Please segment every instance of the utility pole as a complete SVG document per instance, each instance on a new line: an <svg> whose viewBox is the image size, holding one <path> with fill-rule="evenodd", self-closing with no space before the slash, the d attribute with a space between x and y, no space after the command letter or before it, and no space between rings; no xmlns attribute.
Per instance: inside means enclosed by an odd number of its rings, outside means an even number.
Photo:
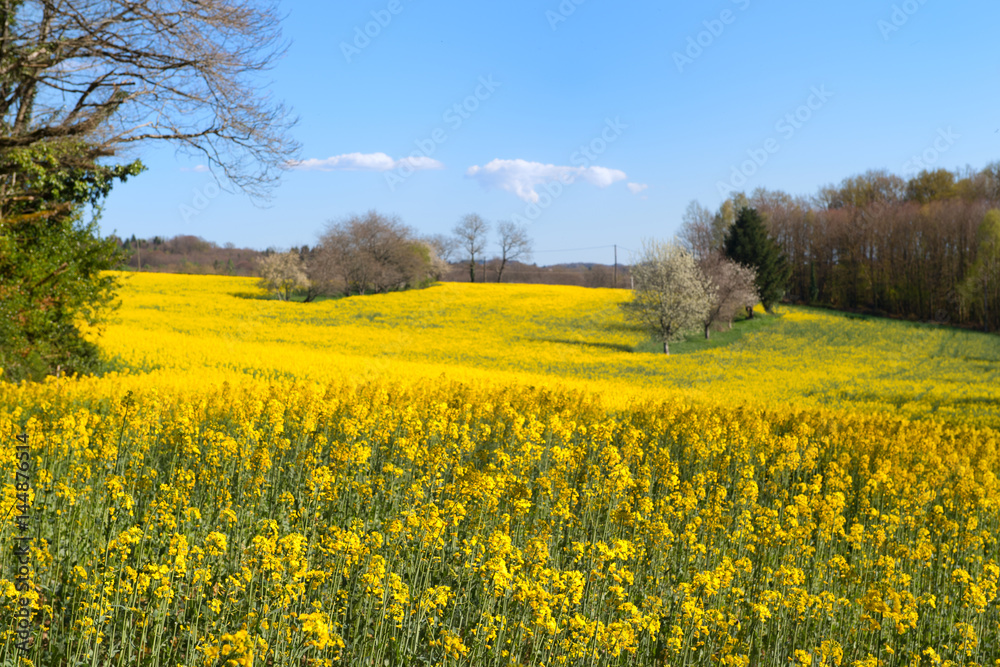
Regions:
<svg viewBox="0 0 1000 667"><path fill-rule="evenodd" d="M615 243L614 248L614 281L613 286L617 289L617 246Z"/></svg>

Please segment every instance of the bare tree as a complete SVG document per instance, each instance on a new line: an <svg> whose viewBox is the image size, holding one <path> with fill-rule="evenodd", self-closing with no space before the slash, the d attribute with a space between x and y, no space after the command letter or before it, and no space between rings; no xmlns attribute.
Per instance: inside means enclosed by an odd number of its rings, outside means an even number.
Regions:
<svg viewBox="0 0 1000 667"><path fill-rule="evenodd" d="M347 294L379 293L413 287L432 279L434 270L432 250L428 245L418 240L414 231L395 216L386 216L372 210L363 216L352 216L338 222L331 222L322 236L310 269L310 278L330 291L337 291Z"/></svg>
<svg viewBox="0 0 1000 667"><path fill-rule="evenodd" d="M269 0L204 0L177 2L154 0L0 0L0 155L8 156L19 151L42 151L48 168L96 170L100 159L120 155L148 142L168 140L186 152L200 155L232 185L258 200L266 198L298 146L287 134L294 122L286 108L262 90L262 74L272 67L285 50L276 6ZM25 178L17 160L5 159L0 170L0 207L18 193L18 176Z"/></svg>
<svg viewBox="0 0 1000 667"><path fill-rule="evenodd" d="M306 289L309 284L303 261L298 250L280 253L274 253L263 256L258 261L258 266L261 277L260 283L261 287L275 294L279 300L289 301L292 293L296 289Z"/></svg>
<svg viewBox="0 0 1000 667"><path fill-rule="evenodd" d="M532 241L528 236L526 228L509 221L503 221L498 224L498 229L501 252L497 269L497 283L501 282L504 269L509 262L531 259Z"/></svg>
<svg viewBox="0 0 1000 667"><path fill-rule="evenodd" d="M664 354L669 354L669 342L680 339L686 332L699 327L708 312L713 296L701 275L693 256L676 241L668 242L644 240L639 255L633 262L631 270L635 285L633 299L621 305L627 317L641 324L657 335L663 341Z"/></svg>
<svg viewBox="0 0 1000 667"><path fill-rule="evenodd" d="M469 263L470 281L475 283L475 271L476 257L481 255L485 247L487 237L490 227L489 223L477 214L472 213L464 216L453 230L459 246L465 253Z"/></svg>
<svg viewBox="0 0 1000 667"><path fill-rule="evenodd" d="M759 299L755 285L755 273L753 269L737 263L725 257L718 251L697 263L708 288L710 299L709 307L702 322L706 339L710 338L710 330L713 325L726 322L731 329L733 317L747 307L755 305Z"/></svg>
<svg viewBox="0 0 1000 667"><path fill-rule="evenodd" d="M583 275L583 284L585 287L598 288L610 288L614 287L614 274L612 268L604 265L592 265Z"/></svg>
<svg viewBox="0 0 1000 667"><path fill-rule="evenodd" d="M687 250L699 260L705 259L722 247L727 226L732 223L722 214L714 215L694 199L689 204L683 217L683 224L678 235Z"/></svg>
<svg viewBox="0 0 1000 667"><path fill-rule="evenodd" d="M453 260L455 253L458 248L458 239L442 234L435 234L424 238L424 242L428 244L435 252L438 259L446 264L450 264Z"/></svg>

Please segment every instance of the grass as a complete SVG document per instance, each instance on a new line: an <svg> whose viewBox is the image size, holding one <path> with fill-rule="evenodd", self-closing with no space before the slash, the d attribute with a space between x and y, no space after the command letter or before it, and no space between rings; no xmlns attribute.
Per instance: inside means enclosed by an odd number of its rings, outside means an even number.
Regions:
<svg viewBox="0 0 1000 667"><path fill-rule="evenodd" d="M345 295L339 294L337 295L320 295L313 298L309 303L318 303L326 301L333 301L345 298ZM289 301L291 302L306 303L306 294L302 293L293 293Z"/></svg>
<svg viewBox="0 0 1000 667"><path fill-rule="evenodd" d="M287 301L275 297L274 295L258 291L255 292L241 291L231 293L232 296L244 299L264 301L276 301L290 303L306 303L306 293L293 293ZM331 296L325 295L319 295L307 303L320 303L327 301L334 301L346 298L345 295L335 295Z"/></svg>
<svg viewBox="0 0 1000 667"><path fill-rule="evenodd" d="M727 347L743 339L747 334L759 332L771 327L779 321L781 317L780 313L770 314L755 312L755 316L752 320L744 316L734 319L732 328L721 331L712 331L709 340L701 332L689 334L683 340L671 342L669 347L671 355L678 354L689 354L712 349ZM638 344L631 350L636 353L649 353L662 354L662 341L655 339L649 339Z"/></svg>

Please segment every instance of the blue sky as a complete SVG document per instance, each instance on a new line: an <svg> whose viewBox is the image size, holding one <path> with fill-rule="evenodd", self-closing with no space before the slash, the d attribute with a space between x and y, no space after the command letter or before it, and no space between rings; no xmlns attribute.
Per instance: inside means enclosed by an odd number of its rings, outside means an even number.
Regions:
<svg viewBox="0 0 1000 667"><path fill-rule="evenodd" d="M219 191L211 174L169 146L148 146L139 154L150 170L114 190L106 202L101 231L127 236L194 234L216 242L259 248L313 244L326 222L372 209L397 216L424 234L448 233L463 214L474 212L493 222L509 218L528 224L539 265L571 261L612 262L612 245L635 249L644 237L667 238L677 232L686 206L693 198L714 210L724 198L721 184L813 195L819 187L877 167L912 176L914 156L932 168L982 167L1000 157L1000 51L994 46L1000 7L995 1L948 3L938 0L766 3L759 0L730 0L685 4L591 0L512 0L502 3L432 3L427 0L367 0L349 3L285 2L284 32L291 49L272 74L272 92L292 107L301 120L292 133L302 145L299 167L287 172L266 208L257 207L244 195Z"/></svg>

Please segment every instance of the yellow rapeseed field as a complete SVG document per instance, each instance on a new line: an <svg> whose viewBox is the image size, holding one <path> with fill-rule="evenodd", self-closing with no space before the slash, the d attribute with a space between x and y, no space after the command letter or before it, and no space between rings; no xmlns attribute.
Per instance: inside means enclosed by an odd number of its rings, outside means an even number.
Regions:
<svg viewBox="0 0 1000 667"><path fill-rule="evenodd" d="M121 310L100 339L104 349L135 369L98 378L53 379L37 385L0 385L0 549L0 663L44 665L858 665L1000 665L998 530L1000 526L1000 338L788 308L777 322L726 347L670 357L631 352L644 338L621 320L618 291L515 285L439 285L426 290L306 304L262 300L246 278L128 275ZM10 556L24 542L31 552L21 573ZM19 432L26 436L31 465L17 456Z"/></svg>
<svg viewBox="0 0 1000 667"><path fill-rule="evenodd" d="M809 309L786 309L779 327L747 336L734 345L689 355L632 354L632 349L646 338L624 321L617 304L628 297L627 291L538 285L446 283L424 290L305 304L242 297L263 296L252 279L158 274L128 275L118 324L107 328L103 346L133 365L182 371L182 383L192 382L189 370L221 377L218 371L251 372L262 378L295 377L321 381L390 376L415 380L445 377L473 382L490 381L568 385L601 393L617 406L637 397L681 396L722 405L842 407L887 410L909 417L937 416L942 419L1000 426L1000 341L996 336L870 319L856 319Z"/></svg>

